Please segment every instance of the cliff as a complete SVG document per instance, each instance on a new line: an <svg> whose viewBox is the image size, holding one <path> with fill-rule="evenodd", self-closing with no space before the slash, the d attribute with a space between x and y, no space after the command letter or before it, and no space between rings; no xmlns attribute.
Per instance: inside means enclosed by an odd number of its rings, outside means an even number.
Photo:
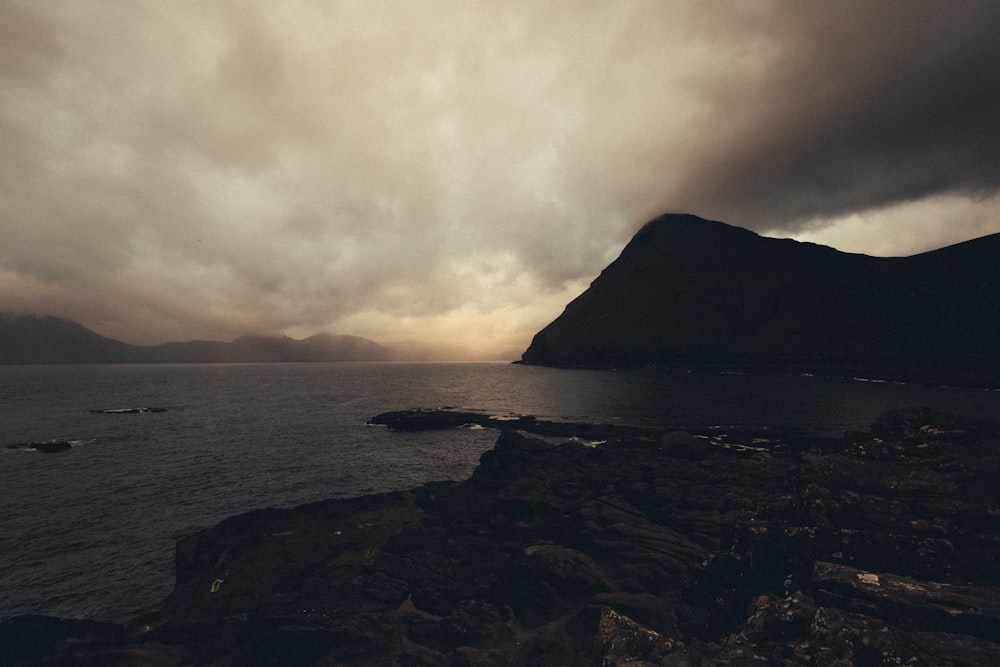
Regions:
<svg viewBox="0 0 1000 667"><path fill-rule="evenodd" d="M176 588L161 610L126 626L25 616L0 624L0 665L66 664L363 665L840 665L867 664L991 665L1000 651L1000 425L971 423L923 408L886 414L866 433L850 434L842 440L805 440L792 434L715 432L699 434L521 420L509 426L483 415L417 411L382 415L372 420L400 429L443 428L470 421L504 430L468 481L431 483L409 491L322 502L286 510L262 510L234 517L178 543Z"/></svg>
<svg viewBox="0 0 1000 667"><path fill-rule="evenodd" d="M760 237L750 231L688 215L666 215L645 224L611 265L554 321L538 333L522 356L522 363L555 366L593 367L684 366L826 372L961 383L1000 384L1000 269L1000 233L912 257L880 258L840 252L831 248L791 240Z"/></svg>

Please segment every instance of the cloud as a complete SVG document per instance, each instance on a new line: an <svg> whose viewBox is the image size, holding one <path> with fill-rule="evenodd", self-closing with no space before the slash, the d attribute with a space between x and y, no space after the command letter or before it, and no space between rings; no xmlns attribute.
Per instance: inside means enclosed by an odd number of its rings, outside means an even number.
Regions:
<svg viewBox="0 0 1000 667"><path fill-rule="evenodd" d="M971 206L968 198L957 195L937 195L901 204L853 213L834 219L828 219L817 225L791 235L794 239L828 245L844 251L880 256L910 256L998 232L996 211L1000 210L1000 194L975 201ZM767 235L785 237L790 234L768 231Z"/></svg>
<svg viewBox="0 0 1000 667"><path fill-rule="evenodd" d="M247 332L305 334L323 330L389 339L422 338L468 344L486 352L519 348L610 262L639 224L665 210L688 211L777 235L816 234L884 253L1000 230L996 211L1000 53L993 45L1000 9L996 3L866 2L643 2L625 3L302 2L42 3L0 0L0 225L0 309L30 309L76 318L104 333L143 343L195 337L230 338Z"/></svg>
<svg viewBox="0 0 1000 667"><path fill-rule="evenodd" d="M1000 163L990 157L1000 145L1000 126L994 122L1000 103L1000 58L988 26L1000 16L998 5L953 5L891 2L791 4L772 27L776 34L790 35L751 95L741 98L739 117L720 123L722 131L690 179L693 190L705 190L706 201L720 201L721 210L744 215L750 222L795 225L804 221L899 203L944 192L973 196L995 191L1000 179Z"/></svg>

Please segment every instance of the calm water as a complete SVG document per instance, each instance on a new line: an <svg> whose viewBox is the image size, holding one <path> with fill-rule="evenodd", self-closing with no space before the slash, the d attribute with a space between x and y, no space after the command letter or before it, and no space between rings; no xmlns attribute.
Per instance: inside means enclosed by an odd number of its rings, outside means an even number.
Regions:
<svg viewBox="0 0 1000 667"><path fill-rule="evenodd" d="M469 429L403 435L365 424L371 416L391 409L449 407L499 414L533 414L541 418L684 427L769 426L836 434L848 429L864 429L883 410L922 404L984 418L1000 419L1000 393L803 377L562 370L502 364L336 364L83 366L0 366L0 620L25 612L120 621L157 608L172 588L174 542L233 514L261 507L287 507L320 499L407 488L432 480L466 478L497 434ZM76 442L71 451L53 454L5 448L7 444L55 439ZM167 407L166 413L102 414L90 411L138 407Z"/></svg>

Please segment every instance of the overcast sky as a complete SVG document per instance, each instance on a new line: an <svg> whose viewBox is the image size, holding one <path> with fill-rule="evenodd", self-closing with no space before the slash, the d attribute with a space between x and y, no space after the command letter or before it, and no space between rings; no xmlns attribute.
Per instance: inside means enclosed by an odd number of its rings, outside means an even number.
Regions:
<svg viewBox="0 0 1000 667"><path fill-rule="evenodd" d="M590 283L645 221L663 212L689 212L775 236L789 236L874 255L907 255L1000 231L1000 2L921 1L734 2L550 1L118 0L0 0L0 309L72 318L105 335L140 344L201 338L228 340L245 333L307 335L321 331L367 336L383 343L408 339L466 345L478 356L518 357L532 336Z"/></svg>

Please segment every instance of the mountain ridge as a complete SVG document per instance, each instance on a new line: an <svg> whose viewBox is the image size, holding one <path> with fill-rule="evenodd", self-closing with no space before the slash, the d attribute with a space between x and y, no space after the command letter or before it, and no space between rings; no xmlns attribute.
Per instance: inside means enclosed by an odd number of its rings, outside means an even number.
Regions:
<svg viewBox="0 0 1000 667"><path fill-rule="evenodd" d="M396 353L387 347L363 337L322 333L298 340L287 337L243 336L228 342L199 340L172 342L149 346L134 345L102 336L71 320L50 316L0 314L0 364L145 363L248 363L358 361L388 361L396 359Z"/></svg>
<svg viewBox="0 0 1000 667"><path fill-rule="evenodd" d="M1000 257L1000 233L908 257L887 258L848 253L816 244L762 237L749 230L687 214L666 214L648 222L580 296L569 303L562 314L536 334L519 363L575 367L700 367L871 375L886 378L967 384L1000 383L1000 357L994 341L1000 340L1000 271L994 258Z"/></svg>

